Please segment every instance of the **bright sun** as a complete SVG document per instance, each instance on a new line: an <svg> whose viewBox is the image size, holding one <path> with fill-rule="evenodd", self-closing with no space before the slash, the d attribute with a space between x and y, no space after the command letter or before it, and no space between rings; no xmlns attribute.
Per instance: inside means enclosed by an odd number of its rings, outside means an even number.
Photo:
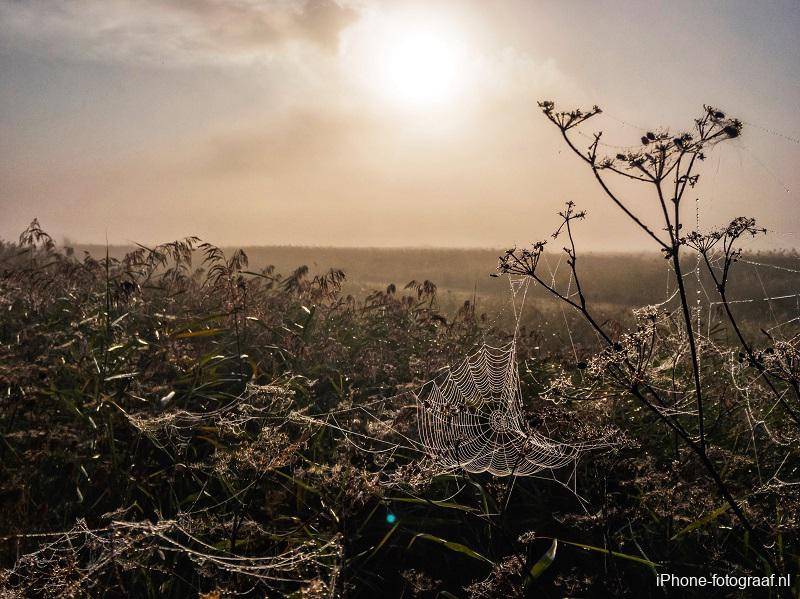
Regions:
<svg viewBox="0 0 800 599"><path fill-rule="evenodd" d="M346 58L350 75L383 104L421 116L426 113L439 119L443 113L452 114L456 112L452 110L474 80L475 56L468 43L469 35L462 23L450 14L428 10L406 8L387 11L371 10L346 32L342 46L342 57Z"/></svg>
<svg viewBox="0 0 800 599"><path fill-rule="evenodd" d="M442 103L453 99L457 94L464 65L462 50L457 43L440 32L425 30L409 30L401 32L387 42L382 68L384 91L389 97L404 105L418 106Z"/></svg>

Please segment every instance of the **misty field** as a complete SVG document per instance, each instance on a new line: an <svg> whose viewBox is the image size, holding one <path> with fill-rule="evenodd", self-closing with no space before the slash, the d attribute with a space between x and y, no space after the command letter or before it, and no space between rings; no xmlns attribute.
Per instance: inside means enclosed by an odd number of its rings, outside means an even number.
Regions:
<svg viewBox="0 0 800 599"><path fill-rule="evenodd" d="M491 276L496 270L500 249L422 248L345 248L270 246L246 246L240 249L248 256L250 270L259 270L271 266L279 273L290 274L300 267L307 267L310 278L338 269L347 275L341 283L341 293L362 299L391 285L401 289L411 281L431 281L437 286L437 306L445 313L455 313L467 300L494 325L511 326L508 281ZM624 323L632 321L632 308L664 302L674 290L669 265L658 254L594 252L583 257L586 285L592 289L592 302L603 309L607 316ZM731 285L731 298L738 303L737 312L751 327L770 326L799 315L797 292L799 256L795 251L753 253L739 270ZM528 295L529 306L522 315L523 324L539 333L554 353L558 353L568 341L566 320L578 335L586 332L576 315L559 307L543 289L533 286ZM568 286L570 273L563 258L556 255L550 257L547 267L558 285ZM720 310L714 303L714 285L707 273L701 271L699 280L703 307ZM75 252L101 259L106 255L107 247L95 245L74 245ZM137 248L131 246L110 246L108 252L110 257L118 259ZM696 295L698 279L694 275L686 280L689 294ZM697 265L695 259L686 259L686 270L695 272ZM241 248L221 248L229 255ZM763 298L780 298L767 302Z"/></svg>
<svg viewBox="0 0 800 599"><path fill-rule="evenodd" d="M484 339L499 345L511 338L508 281L491 277L499 252L488 250L377 250L258 248L226 252L192 239L150 248L63 250L36 226L17 242L2 245L0 289L0 387L2 391L2 596L228 596L355 597L664 596L655 583L655 573L719 572L740 575L798 572L796 524L800 502L789 480L796 469L796 430L758 385L744 386L754 377L714 308L702 310L701 330L711 332L703 353L704 391L717 399L707 405L708 454L745 511L752 530L742 526L679 438L614 386L591 373L598 339L534 286L519 333L519 359L526 418L538 429L573 441L604 436L610 445L557 472L534 477L498 477L440 468L419 450L414 392L441 370L474 350ZM621 331L636 324L633 308L669 299L664 259L659 256L597 255L584 257L585 282L605 319ZM739 305L744 330L757 332L781 323L780 334L791 335L797 301L762 299L793 294L799 258L791 254L745 255L742 261L772 265L769 278L743 263L730 299L754 299ZM683 352L666 319L652 329L665 345L650 354ZM751 588L732 592L751 598L761 591ZM653 368L674 376L659 357Z"/></svg>
<svg viewBox="0 0 800 599"><path fill-rule="evenodd" d="M0 0L0 537L0 599L800 599L800 0L698 2L466 0Z"/></svg>
<svg viewBox="0 0 800 599"><path fill-rule="evenodd" d="M652 253L605 255L578 251L588 213L567 200L549 237L505 250L269 248L220 248L193 236L154 247L59 247L35 218L16 241L0 245L1 556L0 589L4 597L417 597L490 599L497 597L786 597L798 595L800 392L800 255L747 251L751 240L770 233L752 217L738 216L722 227L703 229L686 226L685 204L700 177L695 168L717 144L740 138L743 122L707 105L689 132L647 131L637 145L604 156L598 132L584 150L573 137L573 129L603 112L599 107L559 111L551 101L540 101L542 113L630 226L648 239ZM658 216L645 219L641 208L646 197ZM609 180L625 180L624 194Z"/></svg>

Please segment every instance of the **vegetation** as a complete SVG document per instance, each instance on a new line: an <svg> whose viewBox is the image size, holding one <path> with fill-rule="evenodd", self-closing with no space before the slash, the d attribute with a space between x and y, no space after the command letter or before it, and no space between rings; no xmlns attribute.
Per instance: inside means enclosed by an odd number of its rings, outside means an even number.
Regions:
<svg viewBox="0 0 800 599"><path fill-rule="evenodd" d="M706 596L707 589L657 589L655 573L759 575L798 573L798 447L800 400L796 312L777 304L766 322L763 311L735 299L794 289L788 270L759 287L741 267L740 241L760 232L753 221L742 218L711 234L684 231L680 208L683 193L698 182L692 166L713 144L741 133L741 124L707 108L692 136L655 132L642 139L643 149L605 159L597 135L587 153L574 146L569 132L598 111L557 113L550 102L543 109L618 206L649 232L664 257L632 258L624 289L636 288L638 267L660 281L658 297L625 296L617 267L586 274L576 246L583 214L569 203L555 237L566 240L564 273L545 277L545 243L502 254L499 273L535 280L535 308L517 338L526 414L530 423L567 440L608 436L614 448L583 456L570 471L518 479L445 470L419 451L414 390L485 341L500 345L514 334L494 309L477 310L471 281L456 286L458 267L448 261L440 271L460 300L443 308L437 286L428 279L378 291L347 290L344 271L300 268L283 277L273 266L251 267L244 251L224 251L195 238L99 256L58 247L35 220L16 243L0 247L0 478L1 594L8 597L131 596L453 597ZM643 224L604 179L613 174L651 186L666 216L662 227ZM697 261L701 288L714 291L714 310L696 311ZM796 588L726 590L743 597L792 595ZM795 255L753 257L749 261L795 266ZM664 265L673 280L664 297Z"/></svg>

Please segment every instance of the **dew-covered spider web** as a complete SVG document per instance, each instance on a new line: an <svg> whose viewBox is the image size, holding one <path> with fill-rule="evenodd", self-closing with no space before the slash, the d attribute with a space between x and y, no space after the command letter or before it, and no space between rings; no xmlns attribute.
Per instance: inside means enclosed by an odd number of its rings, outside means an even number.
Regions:
<svg viewBox="0 0 800 599"><path fill-rule="evenodd" d="M454 368L440 381L433 380L424 386L418 396L419 426L423 443L430 455L447 466L460 467L469 472L488 472L500 476L512 475L527 476L548 469L557 469L574 461L578 451L574 446L557 442L527 428L521 409L521 398L516 361L516 341L502 347L485 345Z"/></svg>
<svg viewBox="0 0 800 599"><path fill-rule="evenodd" d="M516 324L512 341L497 348L484 342L477 351L424 385L416 395L421 440L427 454L446 467L460 468L473 473L488 472L497 476L530 476L545 470L555 470L574 462L580 453L589 448L584 444L573 444L554 440L530 427L523 413L523 405L517 361L517 338L522 309L528 289L529 279L509 278L511 298Z"/></svg>

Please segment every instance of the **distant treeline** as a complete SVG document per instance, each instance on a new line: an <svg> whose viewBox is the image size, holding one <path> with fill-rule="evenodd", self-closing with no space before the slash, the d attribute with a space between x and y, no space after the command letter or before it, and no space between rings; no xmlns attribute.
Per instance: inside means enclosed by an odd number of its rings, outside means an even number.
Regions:
<svg viewBox="0 0 800 599"><path fill-rule="evenodd" d="M505 280L491 277L502 249L405 248L343 248L276 246L251 246L242 248L249 257L250 269L255 271L272 264L279 273L288 274L301 265L307 265L313 275L332 268L343 269L347 276L345 291L360 295L395 284L400 288L413 280L430 280L438 286L441 296L492 298L508 294L508 286ZM589 300L597 303L623 307L630 307L663 302L674 290L667 287L669 264L658 254L590 253L579 257L578 269ZM783 315L798 311L800 283L800 256L796 251L743 254L729 292L731 300L754 300L736 304L746 315L752 311L762 315L772 307ZM555 244L548 256L547 267L564 290L570 286L569 270ZM687 286L693 294L697 288L693 256L687 254L685 268ZM715 301L713 283L704 275L700 300L705 304ZM76 252L88 251L97 258L105 254L105 246L75 245ZM112 256L122 256L131 246L110 246L109 251ZM531 289L532 298L542 297L542 290ZM764 297L780 297L770 302L764 301Z"/></svg>

